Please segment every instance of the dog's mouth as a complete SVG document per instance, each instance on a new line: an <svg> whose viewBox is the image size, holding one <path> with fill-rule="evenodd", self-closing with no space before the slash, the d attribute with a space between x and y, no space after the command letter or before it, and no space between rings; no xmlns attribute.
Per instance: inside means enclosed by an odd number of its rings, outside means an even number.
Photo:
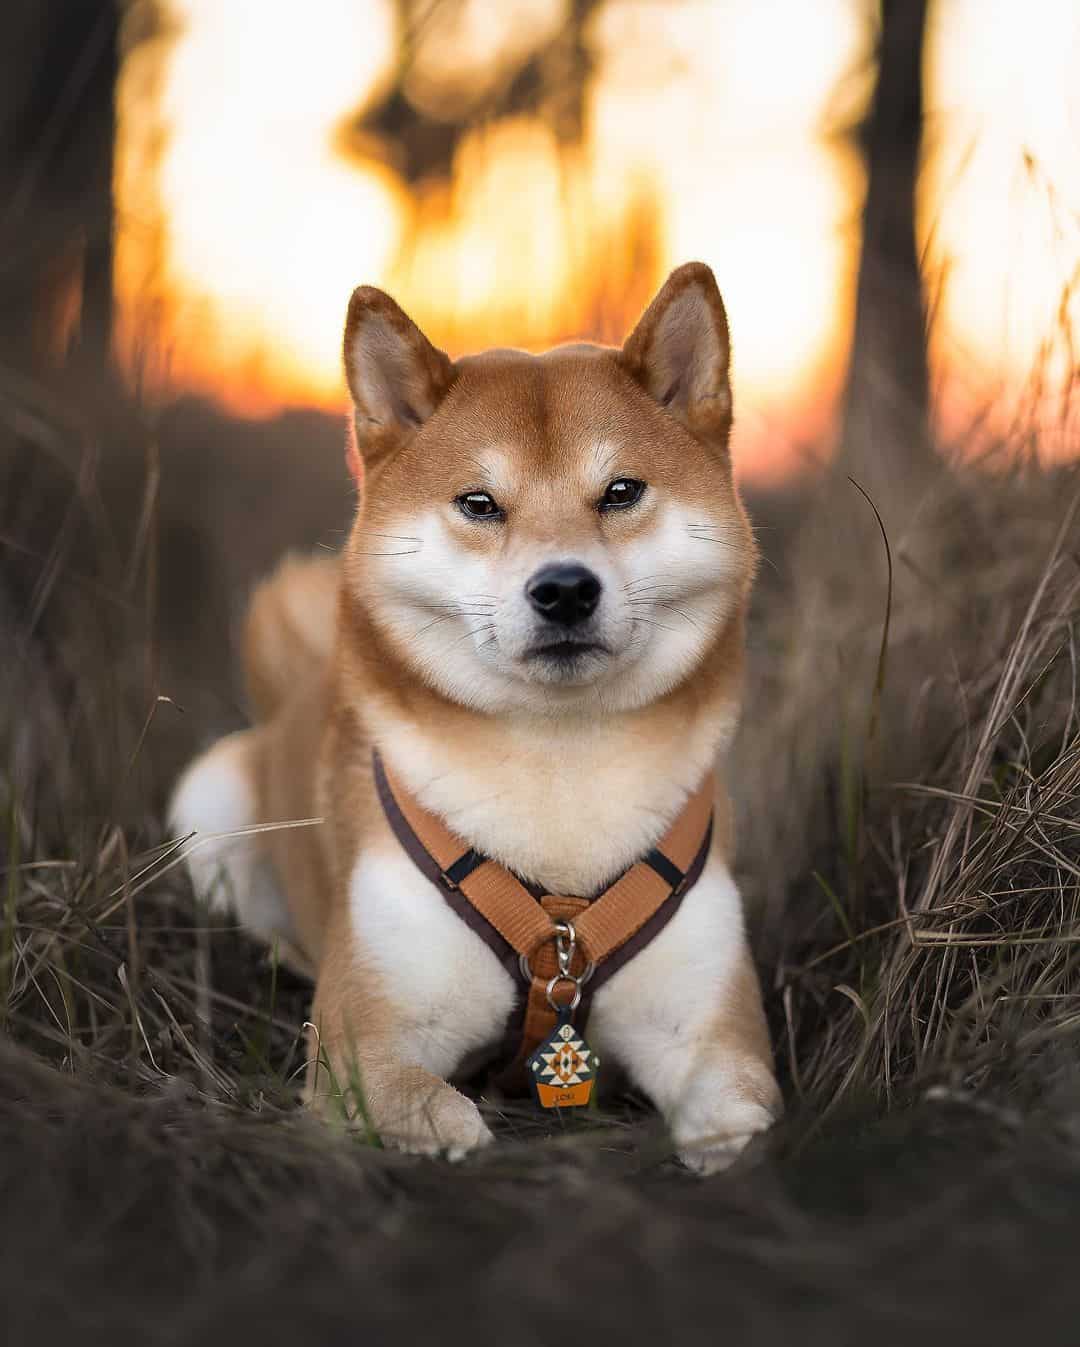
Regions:
<svg viewBox="0 0 1080 1347"><path fill-rule="evenodd" d="M603 643L579 640L563 639L531 647L525 654L525 660L539 660L556 664L573 662L590 655L605 655L611 653Z"/></svg>

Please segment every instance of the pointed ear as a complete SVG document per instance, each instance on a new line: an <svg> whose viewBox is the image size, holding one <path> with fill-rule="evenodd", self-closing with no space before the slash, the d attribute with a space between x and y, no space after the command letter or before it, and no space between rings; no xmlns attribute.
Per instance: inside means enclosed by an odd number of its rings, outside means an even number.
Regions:
<svg viewBox="0 0 1080 1347"><path fill-rule="evenodd" d="M651 303L621 350L620 362L645 391L697 436L726 448L733 413L729 377L730 347L726 312L711 269L701 263L687 263L674 271Z"/></svg>
<svg viewBox="0 0 1080 1347"><path fill-rule="evenodd" d="M375 287L364 286L354 290L349 303L344 336L344 362L347 381L354 404L355 445L362 457L395 443L431 416L454 381L454 368L448 356L433 345L390 296Z"/></svg>

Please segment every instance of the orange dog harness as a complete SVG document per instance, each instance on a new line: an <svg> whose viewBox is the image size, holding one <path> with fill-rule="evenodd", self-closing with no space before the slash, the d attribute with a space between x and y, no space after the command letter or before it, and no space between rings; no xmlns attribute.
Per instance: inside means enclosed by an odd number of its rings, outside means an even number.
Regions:
<svg viewBox="0 0 1080 1347"><path fill-rule="evenodd" d="M488 944L510 972L524 984L524 993L508 1027L505 1056L510 1063L496 1079L504 1089L515 1090L531 1079L540 1102L549 1108L587 1103L595 1073L595 1060L570 1016L584 1026L594 992L664 928L704 868L711 842L714 789L711 775L698 787L658 845L593 898L550 894L470 847L393 779L377 751L372 767L379 799L395 837L419 869L438 886L446 902Z"/></svg>

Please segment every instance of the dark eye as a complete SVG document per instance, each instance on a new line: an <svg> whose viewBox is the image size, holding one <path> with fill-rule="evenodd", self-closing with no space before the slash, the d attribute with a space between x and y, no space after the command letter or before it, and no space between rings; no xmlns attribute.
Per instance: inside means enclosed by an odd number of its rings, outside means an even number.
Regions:
<svg viewBox="0 0 1080 1347"><path fill-rule="evenodd" d="M484 519L494 519L502 516L503 512L491 495L485 492L476 491L466 493L456 498L456 503L465 515L471 518Z"/></svg>
<svg viewBox="0 0 1080 1347"><path fill-rule="evenodd" d="M639 501L645 489L645 483L637 479L621 478L613 481L609 484L597 507L602 511L624 508L634 505Z"/></svg>

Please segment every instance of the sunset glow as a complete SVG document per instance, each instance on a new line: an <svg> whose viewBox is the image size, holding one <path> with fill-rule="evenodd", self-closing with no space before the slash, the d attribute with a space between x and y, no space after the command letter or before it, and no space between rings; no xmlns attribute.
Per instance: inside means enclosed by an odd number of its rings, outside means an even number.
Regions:
<svg viewBox="0 0 1080 1347"><path fill-rule="evenodd" d="M1050 454L1064 447L1070 409L1063 409L1062 396L1078 373L1075 340L1080 337L1080 167L1076 156L1080 132L1080 7L1051 0L1020 8L1006 0L949 0L939 3L929 37L926 166L920 187L920 221L931 310L931 356L938 383L942 428L946 435L963 433L979 413L990 407L990 427L1000 434L1019 421Z"/></svg>
<svg viewBox="0 0 1080 1347"><path fill-rule="evenodd" d="M843 383L851 331L863 174L856 152L836 128L851 125L866 103L869 34L856 0L777 1L737 6L706 0L617 0L599 9L586 36L594 71L585 89L583 139L568 147L537 117L507 117L470 130L458 143L447 175L410 184L393 165L392 147L342 132L388 87L399 37L390 0L311 0L301 9L282 0L161 0L169 31L126 61L119 102L117 290L122 358L153 390L199 390L246 414L268 413L289 404L343 406L338 343L347 294L361 281L389 288L436 342L455 355L496 343L538 349L575 337L619 341L670 267L695 257L712 264L728 304L735 341L738 451L743 472L763 478L787 470L803 447L828 438ZM943 418L957 425L993 387L1018 393L1057 312L1063 278L1077 261L1076 170L1070 159L1078 110L1061 103L1080 30L1070 6L1046 5L1008 22L1007 0L939 2L928 41L928 165L920 190L920 219L935 312L932 353ZM569 7L560 0L478 0L447 10L413 66L406 92L415 107L445 107L559 28ZM1061 69L1009 96L1016 72L1035 61ZM1068 356L1057 343L1046 368L1060 383Z"/></svg>

